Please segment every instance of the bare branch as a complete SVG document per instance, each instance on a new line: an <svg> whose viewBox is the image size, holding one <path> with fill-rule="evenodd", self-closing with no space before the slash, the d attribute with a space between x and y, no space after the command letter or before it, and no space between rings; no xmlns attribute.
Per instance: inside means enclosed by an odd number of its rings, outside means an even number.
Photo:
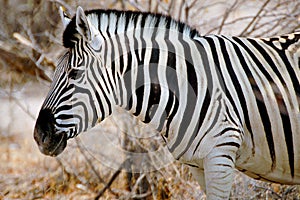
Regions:
<svg viewBox="0 0 300 200"><path fill-rule="evenodd" d="M76 140L76 143L80 152L84 157L88 164L91 168L94 173L97 177L98 179L101 183L105 183L105 182L102 178L98 172L95 168L92 162L87 156L85 153L85 150L83 150L83 147L79 141L79 139L78 138L74 139Z"/></svg>
<svg viewBox="0 0 300 200"><path fill-rule="evenodd" d="M135 192L138 188L138 187L141 183L141 182L146 176L146 174L144 173L140 175L136 181L134 186L132 187L131 192L124 197L124 199L130 199L137 198L135 199L141 198L145 198L147 196L151 195L151 192L149 191L143 194L138 194Z"/></svg>
<svg viewBox="0 0 300 200"><path fill-rule="evenodd" d="M221 23L219 27L218 33L219 35L222 31L223 25L224 27L225 22L227 19L229 15L235 7L237 5L238 1L239 0L235 0L235 1L231 6L229 9L227 9L225 13Z"/></svg>
<svg viewBox="0 0 300 200"><path fill-rule="evenodd" d="M29 109L24 106L18 98L14 96L10 93L4 90L3 89L3 93L6 95L16 103L21 109L22 110L32 119L35 120L35 115L30 112Z"/></svg>
<svg viewBox="0 0 300 200"><path fill-rule="evenodd" d="M49 0L52 2L60 4L62 6L67 9L67 12L73 16L75 13L75 11L71 8L73 7L69 6L70 5L63 0Z"/></svg>
<svg viewBox="0 0 300 200"><path fill-rule="evenodd" d="M114 181L119 175L126 164L127 164L128 160L125 160L119 167L117 171L114 172L114 173L108 182L105 186L103 189L102 187L102 189L95 198L95 200L101 199L100 198L104 193L107 189L109 189L111 185Z"/></svg>
<svg viewBox="0 0 300 200"><path fill-rule="evenodd" d="M255 188L263 189L263 190L271 192L271 193L277 197L274 198L278 199L282 199L282 196L280 195L270 188L265 187L261 186L255 185Z"/></svg>
<svg viewBox="0 0 300 200"><path fill-rule="evenodd" d="M132 0L128 0L128 2L138 10L144 12L148 11L142 7L139 3L136 2L138 1Z"/></svg>
<svg viewBox="0 0 300 200"><path fill-rule="evenodd" d="M266 1L262 6L255 16L246 27L239 35L241 36L245 36L246 33L251 26L257 19L268 4L270 1L271 0L266 0Z"/></svg>

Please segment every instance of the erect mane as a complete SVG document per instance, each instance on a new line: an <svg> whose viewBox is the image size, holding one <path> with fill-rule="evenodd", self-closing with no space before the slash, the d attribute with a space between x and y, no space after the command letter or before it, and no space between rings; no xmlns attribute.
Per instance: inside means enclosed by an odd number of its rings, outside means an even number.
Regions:
<svg viewBox="0 0 300 200"><path fill-rule="evenodd" d="M84 11L88 19L93 18L94 22L98 27L99 30L109 32L109 30L102 30L100 25L101 21L100 20L105 14L108 20L108 26L113 26L114 30L117 31L118 21L121 17L125 24L125 32L129 25L129 22L133 21L136 22L137 18L141 17L141 28L143 28L145 24L146 19L150 17L153 23L153 27L157 27L160 21L163 20L165 21L165 29L172 29L177 31L183 34L188 34L192 39L195 35L199 35L196 30L181 22L173 19L171 17L160 14L155 14L147 12L129 11L108 10L97 9L93 10ZM79 38L79 34L76 28L76 17L74 16L66 28L63 34L63 43L64 47L68 48L72 48L74 45L74 41ZM110 23L110 20L115 20L114 23ZM110 31L111 29L113 27L110 27Z"/></svg>

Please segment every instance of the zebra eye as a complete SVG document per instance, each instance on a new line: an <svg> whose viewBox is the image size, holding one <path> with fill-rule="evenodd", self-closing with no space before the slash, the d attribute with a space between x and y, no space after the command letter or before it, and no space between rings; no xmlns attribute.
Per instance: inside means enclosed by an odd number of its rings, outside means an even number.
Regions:
<svg viewBox="0 0 300 200"><path fill-rule="evenodd" d="M73 79L77 79L81 77L82 76L84 71L83 70L75 69L77 68L73 68L69 71L68 76L69 78L75 80Z"/></svg>
<svg viewBox="0 0 300 200"><path fill-rule="evenodd" d="M77 75L77 72L78 70L73 69L69 71L68 77L72 79L75 79Z"/></svg>

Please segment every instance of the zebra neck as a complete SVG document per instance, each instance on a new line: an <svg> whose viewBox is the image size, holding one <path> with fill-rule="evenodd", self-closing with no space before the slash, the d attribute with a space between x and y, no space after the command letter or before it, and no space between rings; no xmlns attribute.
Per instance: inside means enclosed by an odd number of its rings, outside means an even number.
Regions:
<svg viewBox="0 0 300 200"><path fill-rule="evenodd" d="M144 122L152 125L159 131L165 131L167 136L169 131L169 127L174 127L175 131L185 132L189 125L179 125L185 116L200 115L194 111L197 101L203 101L205 94L205 89L200 99L196 99L200 89L197 84L198 81L206 85L203 75L202 69L195 69L201 59L199 53L199 45L194 39L197 35L195 31L190 29L189 27L163 16L146 15L141 13L132 13L131 16L118 14L112 14L103 14L98 17L101 21L110 23L101 23L99 29L104 39L100 52L105 68L105 72L109 78L108 84L111 84L111 93L116 105L124 108ZM187 101L189 105L187 110Z"/></svg>
<svg viewBox="0 0 300 200"><path fill-rule="evenodd" d="M115 44L126 44L126 47L112 45L109 51L111 55L117 55L114 60L107 59L106 65L110 72L113 78L113 95L115 104L127 110L131 113L136 116L142 121L146 123L150 122L159 130L161 130L164 122L169 113L164 113L166 114L155 112L158 110L170 112L172 105L166 106L167 102L162 102L167 100L162 93L162 92L166 93L165 88L169 87L161 80L166 78L166 71L174 77L176 77L175 62L173 64L171 58L168 58L168 51L162 51L156 41L151 39L151 37L136 37L139 33L135 35L120 36L116 37L117 43L111 42ZM173 98L168 104L175 104ZM166 63L170 69L167 71Z"/></svg>
<svg viewBox="0 0 300 200"><path fill-rule="evenodd" d="M159 36L155 37L148 32L149 36L145 33L142 37L138 30L135 34L119 36L110 39L110 41L106 41L105 53L103 55L105 62L106 69L110 75L112 84L114 98L116 105L124 108L144 122L152 125L159 131L165 132L167 137L169 131L169 127L175 127L183 133L188 125L180 126L173 125L187 116L192 116L196 104L198 91L197 80L203 79L200 73L195 69L193 61L191 57L197 50L193 40L187 36L170 34L166 38L166 31L163 37ZM185 49L184 45L191 45ZM185 109L185 113L180 112ZM190 104L188 108L187 101Z"/></svg>

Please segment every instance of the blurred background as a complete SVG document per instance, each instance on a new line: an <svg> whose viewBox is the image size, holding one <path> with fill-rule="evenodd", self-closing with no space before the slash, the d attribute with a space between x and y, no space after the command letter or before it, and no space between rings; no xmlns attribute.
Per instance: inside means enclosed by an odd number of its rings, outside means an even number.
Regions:
<svg viewBox="0 0 300 200"><path fill-rule="evenodd" d="M62 154L55 158L45 156L40 153L33 139L33 129L38 112L47 93L56 64L58 59L65 50L62 46L61 38L63 30L58 11L59 6L64 6L72 16L77 6L81 6L85 9L110 9L147 11L169 15L197 29L202 35L209 34L220 34L255 37L264 37L292 32L300 29L300 1L294 0L149 0L0 0L0 146L0 199L202 199L204 195L196 181L192 178L188 168L173 160L165 150L159 134L149 127L142 124L121 110L87 133L83 133L80 137L69 141L68 146ZM255 181L237 172L234 185L231 194L231 199L300 199L299 186L285 186ZM142 154L144 158L135 160L124 166L123 161L129 156ZM157 157L157 153L153 156L150 152L157 152L159 148L161 155Z"/></svg>

